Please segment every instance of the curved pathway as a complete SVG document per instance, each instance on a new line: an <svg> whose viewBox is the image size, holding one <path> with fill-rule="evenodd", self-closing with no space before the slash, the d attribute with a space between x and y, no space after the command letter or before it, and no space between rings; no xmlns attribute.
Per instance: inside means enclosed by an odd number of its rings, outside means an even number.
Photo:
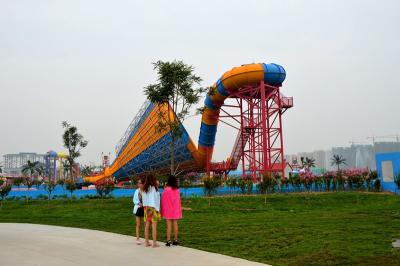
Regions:
<svg viewBox="0 0 400 266"><path fill-rule="evenodd" d="M169 248L162 246L156 249L136 245L134 237L99 231L84 229L34 224L0 223L0 264L12 266L37 265L45 266L88 265L112 265L116 266L123 265L152 265L169 266L176 265L195 266L212 265L247 266L266 265L223 255L182 247L175 247Z"/></svg>

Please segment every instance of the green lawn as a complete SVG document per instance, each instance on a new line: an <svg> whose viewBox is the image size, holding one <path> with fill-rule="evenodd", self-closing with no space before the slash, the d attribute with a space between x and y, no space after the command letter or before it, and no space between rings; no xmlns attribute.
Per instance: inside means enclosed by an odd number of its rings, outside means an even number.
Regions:
<svg viewBox="0 0 400 266"><path fill-rule="evenodd" d="M195 198L183 201L183 205L192 209L184 212L184 218L180 224L182 245L186 246L276 265L400 265L400 250L394 250L391 245L392 239L400 237L400 197L387 194L345 192L345 193L299 194L278 194L268 196L266 205L263 196L216 197L211 200L212 206L208 207L208 200L203 198ZM129 235L133 235L134 221L132 214L132 204L130 198L104 200L103 205L100 200L79 200L71 202L67 200L54 200L49 203L45 201L32 201L27 204L23 201L5 201L0 212L0 222L17 222L59 225L95 229ZM165 239L165 225L162 221L158 230L161 240Z"/></svg>

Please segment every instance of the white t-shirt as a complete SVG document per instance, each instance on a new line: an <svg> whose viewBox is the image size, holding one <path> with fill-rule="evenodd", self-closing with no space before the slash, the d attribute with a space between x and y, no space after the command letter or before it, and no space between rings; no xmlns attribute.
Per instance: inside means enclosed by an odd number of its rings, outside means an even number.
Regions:
<svg viewBox="0 0 400 266"><path fill-rule="evenodd" d="M153 207L154 208L158 211L160 211L160 193L156 190L154 186L150 186L148 191L147 194L144 190L142 193L142 198L143 206Z"/></svg>

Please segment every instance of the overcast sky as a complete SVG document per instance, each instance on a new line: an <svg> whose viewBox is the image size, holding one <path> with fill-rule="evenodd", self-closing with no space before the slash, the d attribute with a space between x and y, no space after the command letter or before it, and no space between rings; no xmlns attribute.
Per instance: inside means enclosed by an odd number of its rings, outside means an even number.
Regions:
<svg viewBox="0 0 400 266"><path fill-rule="evenodd" d="M143 87L155 81L151 61L180 59L194 66L197 74L203 78L203 86L209 86L230 68L246 63L261 62L282 64L288 73L282 89L285 95L294 97L295 107L286 112L283 119L285 148L287 153L325 149L335 146L348 146L350 141L366 141L367 136L400 133L400 1L337 1L284 1L280 0L238 1L142 1L56 0L40 1L0 0L0 154L28 151L43 153L49 150L63 151L61 136L62 132L61 121L66 120L75 125L90 142L79 161L100 163L100 152L110 152L114 156L114 148L145 98L142 92ZM229 128L221 127L217 135L215 159L220 160L228 157L235 139ZM185 124L192 138L197 144L200 122L200 116L190 118Z"/></svg>

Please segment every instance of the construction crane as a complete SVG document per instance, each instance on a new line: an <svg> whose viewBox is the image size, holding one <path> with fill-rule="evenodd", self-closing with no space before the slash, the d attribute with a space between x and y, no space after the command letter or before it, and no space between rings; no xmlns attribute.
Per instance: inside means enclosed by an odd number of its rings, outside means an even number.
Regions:
<svg viewBox="0 0 400 266"><path fill-rule="evenodd" d="M367 142L365 141L350 141L348 142L352 145L350 146L359 145L367 144Z"/></svg>
<svg viewBox="0 0 400 266"><path fill-rule="evenodd" d="M375 140L378 138L387 138L396 139L396 142L400 142L400 136L399 134L395 134L393 135L377 136L371 136L366 138L368 139L372 139L373 143L375 143Z"/></svg>

